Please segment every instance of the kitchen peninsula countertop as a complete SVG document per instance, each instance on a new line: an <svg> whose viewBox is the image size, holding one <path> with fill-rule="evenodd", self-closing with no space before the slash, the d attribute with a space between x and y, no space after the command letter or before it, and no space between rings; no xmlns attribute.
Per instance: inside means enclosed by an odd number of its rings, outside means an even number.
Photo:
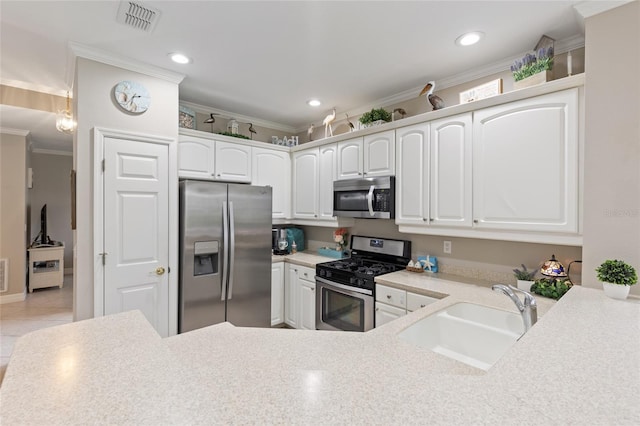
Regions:
<svg viewBox="0 0 640 426"><path fill-rule="evenodd" d="M324 256L319 255L311 251L304 251L286 255L272 255L272 263L281 262L285 262L295 264L312 268L314 268L317 263L327 262L335 260L335 259Z"/></svg>
<svg viewBox="0 0 640 426"><path fill-rule="evenodd" d="M140 312L129 312L37 331L18 339L0 391L2 424L85 424L89 423L168 424L330 424L635 424L640 423L637 396L640 392L640 304L637 299L618 301L605 297L602 291L576 286L557 303L539 298L541 319L487 373L399 340L397 333L416 321L451 304L464 300L515 311L510 299L489 289L402 271L376 278L378 282L403 288L450 295L433 304L367 333L243 328L224 323L164 339L159 338Z"/></svg>

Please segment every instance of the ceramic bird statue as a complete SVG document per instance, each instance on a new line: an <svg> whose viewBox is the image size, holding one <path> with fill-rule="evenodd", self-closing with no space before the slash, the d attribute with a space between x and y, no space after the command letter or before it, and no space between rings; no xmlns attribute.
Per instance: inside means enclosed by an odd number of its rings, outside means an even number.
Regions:
<svg viewBox="0 0 640 426"><path fill-rule="evenodd" d="M257 132L253 127L252 123L247 123L249 124L249 128L248 129L250 133L251 139L253 139L253 134L256 134Z"/></svg>
<svg viewBox="0 0 640 426"><path fill-rule="evenodd" d="M399 113L401 116L401 118L404 118L406 114L406 111L402 108L397 108L393 110L393 113Z"/></svg>
<svg viewBox="0 0 640 426"><path fill-rule="evenodd" d="M210 117L206 119L203 123L210 124L211 124L211 131L213 134L213 124L215 123L215 119L214 115L219 115L216 113L210 113Z"/></svg>
<svg viewBox="0 0 640 426"><path fill-rule="evenodd" d="M419 95L427 94L427 97L434 110L441 109L445 107L444 101L438 96L433 94L435 87L435 82L430 80L422 90Z"/></svg>
<svg viewBox="0 0 640 426"><path fill-rule="evenodd" d="M350 131L354 131L355 130L355 126L354 125L349 119L349 117L347 113L345 113L345 114Z"/></svg>
<svg viewBox="0 0 640 426"><path fill-rule="evenodd" d="M309 126L309 127L307 131L308 137L308 141L311 142L312 140L313 134L315 127L313 123Z"/></svg>
<svg viewBox="0 0 640 426"><path fill-rule="evenodd" d="M331 113L324 118L323 123L325 126L325 138L328 137L327 132L327 127L329 130L329 132L332 137L333 135L331 123L335 120L336 116L336 112L335 108L333 108Z"/></svg>

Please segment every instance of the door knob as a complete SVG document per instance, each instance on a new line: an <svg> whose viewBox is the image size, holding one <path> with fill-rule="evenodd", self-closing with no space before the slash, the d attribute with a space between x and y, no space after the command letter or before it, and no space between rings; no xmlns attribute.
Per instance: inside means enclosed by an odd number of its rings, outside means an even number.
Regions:
<svg viewBox="0 0 640 426"><path fill-rule="evenodd" d="M155 271L157 275L163 275L165 272L165 268L163 267L157 267Z"/></svg>

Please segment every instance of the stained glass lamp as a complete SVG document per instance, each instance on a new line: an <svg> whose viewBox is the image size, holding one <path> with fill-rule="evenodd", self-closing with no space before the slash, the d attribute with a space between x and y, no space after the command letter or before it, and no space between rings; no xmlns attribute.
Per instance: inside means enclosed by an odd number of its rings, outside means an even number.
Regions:
<svg viewBox="0 0 640 426"><path fill-rule="evenodd" d="M567 277L564 267L555 257L553 254L551 259L546 261L542 266L540 270L541 274L542 274L551 278L562 278Z"/></svg>

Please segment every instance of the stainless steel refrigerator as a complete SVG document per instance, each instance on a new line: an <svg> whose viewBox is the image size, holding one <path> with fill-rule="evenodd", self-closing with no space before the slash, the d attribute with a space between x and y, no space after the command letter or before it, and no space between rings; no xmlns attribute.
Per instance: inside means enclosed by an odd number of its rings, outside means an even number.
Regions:
<svg viewBox="0 0 640 426"><path fill-rule="evenodd" d="M272 193L271 188L237 184L185 180L180 182L180 238L179 333L226 321L238 326L270 327L271 287L271 245Z"/></svg>

